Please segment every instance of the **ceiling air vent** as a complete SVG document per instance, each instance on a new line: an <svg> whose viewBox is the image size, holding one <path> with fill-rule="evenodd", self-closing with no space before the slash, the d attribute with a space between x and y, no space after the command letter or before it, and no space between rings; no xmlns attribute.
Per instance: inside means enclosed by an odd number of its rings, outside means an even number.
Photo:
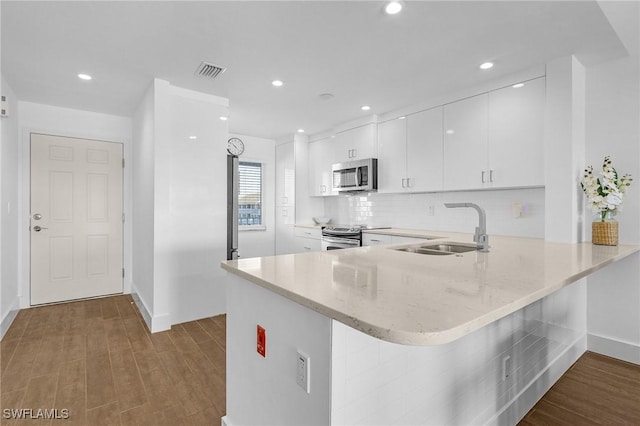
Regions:
<svg viewBox="0 0 640 426"><path fill-rule="evenodd" d="M204 77L212 79L223 73L227 69L217 65L203 61L196 70L195 74Z"/></svg>

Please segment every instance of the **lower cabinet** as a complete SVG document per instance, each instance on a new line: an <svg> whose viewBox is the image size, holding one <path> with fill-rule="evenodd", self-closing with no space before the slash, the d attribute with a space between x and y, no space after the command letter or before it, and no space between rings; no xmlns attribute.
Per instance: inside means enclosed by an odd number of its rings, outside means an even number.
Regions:
<svg viewBox="0 0 640 426"><path fill-rule="evenodd" d="M321 240L321 230L319 229L311 228L295 227L295 252L300 253L312 251L319 251L322 249Z"/></svg>

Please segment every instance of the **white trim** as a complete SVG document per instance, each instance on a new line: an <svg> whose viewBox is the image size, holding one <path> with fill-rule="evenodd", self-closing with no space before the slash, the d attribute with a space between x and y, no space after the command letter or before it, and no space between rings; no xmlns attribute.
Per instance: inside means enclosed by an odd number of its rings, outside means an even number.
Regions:
<svg viewBox="0 0 640 426"><path fill-rule="evenodd" d="M639 365L640 365L640 345L629 342L620 341L607 337L592 334L588 334L587 339L587 344L588 350L604 355Z"/></svg>
<svg viewBox="0 0 640 426"><path fill-rule="evenodd" d="M221 416L221 426L233 426L232 424L229 420L227 416L223 416L222 418Z"/></svg>
<svg viewBox="0 0 640 426"><path fill-rule="evenodd" d="M144 302L140 297L135 289L130 293L149 330L153 333L170 330L171 328L171 324L170 315L166 314L165 315L153 316L152 315Z"/></svg>
<svg viewBox="0 0 640 426"><path fill-rule="evenodd" d="M17 296L14 301L11 305L10 309L2 320L0 324L0 341L4 337L6 333L15 319L20 308L19 298Z"/></svg>
<svg viewBox="0 0 640 426"><path fill-rule="evenodd" d="M560 354L554 359L550 361L546 368L542 371L530 382L528 386L521 391L489 420L484 425L496 425L517 424L528 412L560 378L578 359L586 351L587 339L586 334L577 339Z"/></svg>

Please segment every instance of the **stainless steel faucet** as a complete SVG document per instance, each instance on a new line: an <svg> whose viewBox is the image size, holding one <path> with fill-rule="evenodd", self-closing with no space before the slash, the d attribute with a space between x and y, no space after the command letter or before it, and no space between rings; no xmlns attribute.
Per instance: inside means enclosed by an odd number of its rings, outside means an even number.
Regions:
<svg viewBox="0 0 640 426"><path fill-rule="evenodd" d="M444 203L445 207L450 208L458 208L465 207L474 208L478 212L479 216L479 226L475 228L475 233L473 239L477 244L478 250L482 252L489 252L489 240L486 229L486 214L483 208L473 203Z"/></svg>

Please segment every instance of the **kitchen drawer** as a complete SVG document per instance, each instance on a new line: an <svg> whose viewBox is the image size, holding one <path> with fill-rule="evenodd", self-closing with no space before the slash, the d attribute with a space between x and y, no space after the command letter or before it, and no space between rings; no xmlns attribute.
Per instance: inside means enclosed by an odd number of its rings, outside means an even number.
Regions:
<svg viewBox="0 0 640 426"><path fill-rule="evenodd" d="M301 253L315 251L321 251L322 247L321 242L319 239L308 238L304 237L296 237L295 240L296 248L295 253Z"/></svg>
<svg viewBox="0 0 640 426"><path fill-rule="evenodd" d="M362 246L370 246L386 244L392 244L392 235L374 234L362 233Z"/></svg>
<svg viewBox="0 0 640 426"><path fill-rule="evenodd" d="M320 240L321 238L321 229L317 228L295 227L295 236L298 237L314 239Z"/></svg>

